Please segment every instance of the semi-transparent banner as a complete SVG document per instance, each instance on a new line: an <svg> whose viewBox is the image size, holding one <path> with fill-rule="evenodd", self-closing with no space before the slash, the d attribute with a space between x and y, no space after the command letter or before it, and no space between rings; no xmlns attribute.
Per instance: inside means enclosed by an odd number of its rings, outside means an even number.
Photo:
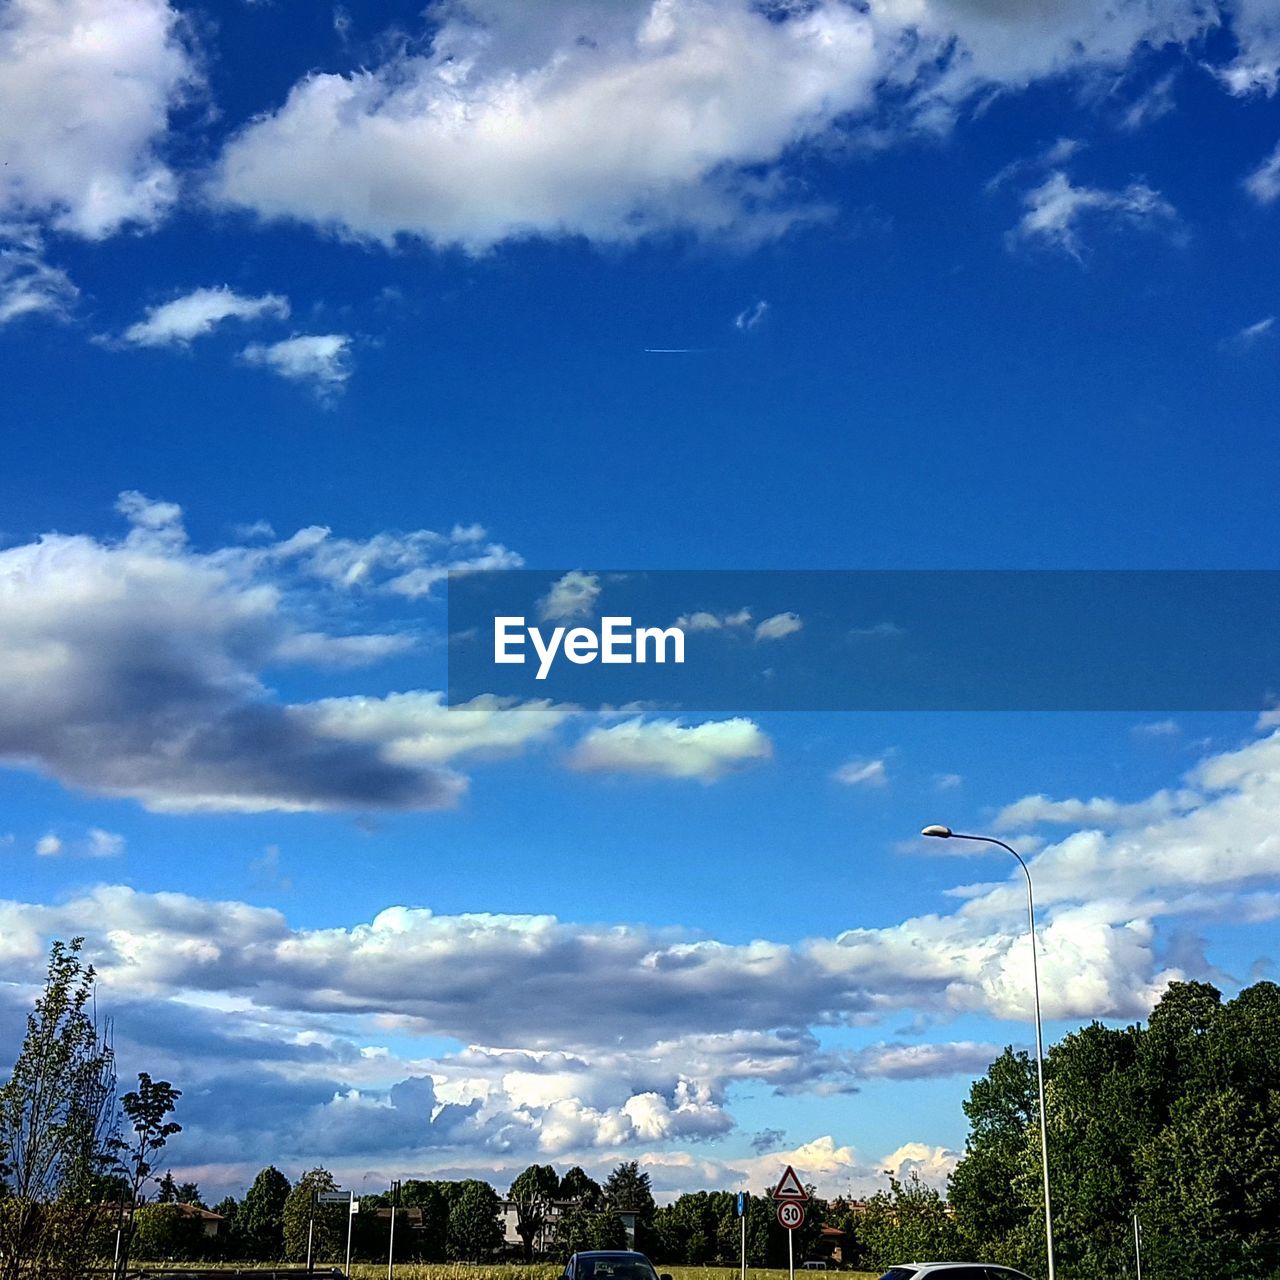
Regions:
<svg viewBox="0 0 1280 1280"><path fill-rule="evenodd" d="M486 693L519 699L544 698L595 708L643 704L678 710L997 710L1254 711L1272 703L1280 689L1280 571L736 571L504 570L450 573L448 695L451 706Z"/></svg>

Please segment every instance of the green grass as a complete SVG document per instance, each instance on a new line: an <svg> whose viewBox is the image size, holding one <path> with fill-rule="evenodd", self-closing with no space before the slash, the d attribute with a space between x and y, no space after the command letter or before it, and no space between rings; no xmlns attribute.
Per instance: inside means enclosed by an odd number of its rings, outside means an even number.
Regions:
<svg viewBox="0 0 1280 1280"><path fill-rule="evenodd" d="M396 1280L558 1280L563 1268L554 1264L446 1264L397 1263L395 1270ZM674 1280L738 1280L738 1268L694 1267L658 1267L659 1271L671 1274ZM271 1264L238 1263L136 1264L143 1270L164 1266L168 1269L230 1269ZM384 1280L387 1270L385 1262L377 1263L352 1263L351 1280ZM749 1268L749 1280L788 1280L788 1271ZM877 1273L841 1271L834 1274L844 1280L875 1280ZM317 1268L327 1269L336 1264L328 1259L316 1262Z"/></svg>

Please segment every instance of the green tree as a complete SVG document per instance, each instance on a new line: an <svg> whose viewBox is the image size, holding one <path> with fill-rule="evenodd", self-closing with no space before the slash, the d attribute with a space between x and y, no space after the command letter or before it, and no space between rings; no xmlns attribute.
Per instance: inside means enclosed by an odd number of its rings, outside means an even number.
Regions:
<svg viewBox="0 0 1280 1280"><path fill-rule="evenodd" d="M656 1207L652 1194L649 1175L641 1171L637 1161L619 1163L610 1174L602 1190L602 1207L617 1212L633 1212L636 1216L634 1247L642 1251L649 1249L654 1214Z"/></svg>
<svg viewBox="0 0 1280 1280"><path fill-rule="evenodd" d="M283 1251L283 1209L291 1187L286 1177L272 1165L259 1172L245 1196L237 1215L237 1232L243 1256L252 1260L266 1262L279 1260Z"/></svg>
<svg viewBox="0 0 1280 1280"><path fill-rule="evenodd" d="M157 1202L136 1206L132 1218L132 1251L137 1260L149 1262L191 1261L202 1257L206 1250L206 1242L200 1220L184 1215L174 1202Z"/></svg>
<svg viewBox="0 0 1280 1280"><path fill-rule="evenodd" d="M598 1250L624 1250L630 1246L626 1227L621 1217L615 1212L605 1209L592 1214L590 1224L590 1248Z"/></svg>
<svg viewBox="0 0 1280 1280"><path fill-rule="evenodd" d="M52 1277L77 1275L102 1255L104 1219L110 1214L94 1199L102 1194L117 1130L114 1055L91 1016L95 970L81 960L82 938L74 938L69 945L57 940L51 946L45 985L27 1019L25 1036L9 1080L0 1089L0 1182L7 1191L0 1203L0 1279L13 1280L21 1273Z"/></svg>
<svg viewBox="0 0 1280 1280"><path fill-rule="evenodd" d="M114 1143L118 1159L118 1169L128 1182L131 1200L135 1205L141 1200L144 1186L152 1178L155 1158L170 1138L181 1131L181 1125L168 1119L182 1094L167 1081L154 1079L145 1071L138 1074L138 1088L125 1094L121 1100L121 1106L133 1139L117 1139ZM119 1270L126 1271L131 1248L133 1229L131 1218L129 1230L124 1234ZM169 1175L163 1191L176 1197L176 1189Z"/></svg>
<svg viewBox="0 0 1280 1280"><path fill-rule="evenodd" d="M157 1181L157 1189L156 1202L166 1204L171 1204L179 1202L180 1198L178 1186L170 1171L166 1171L165 1175Z"/></svg>
<svg viewBox="0 0 1280 1280"><path fill-rule="evenodd" d="M313 1261L340 1257L345 1246L346 1224L342 1206L313 1204L313 1197L319 1193L339 1190L330 1172L322 1168L315 1168L303 1174L288 1193L282 1209L283 1255L287 1261L300 1261L307 1257L308 1233L311 1228Z"/></svg>
<svg viewBox="0 0 1280 1280"><path fill-rule="evenodd" d="M401 1187L401 1205L420 1209L422 1216L422 1230L417 1235L417 1252L424 1262L444 1262L448 1255L448 1230L450 1199L444 1188L448 1185L437 1181L406 1180Z"/></svg>
<svg viewBox="0 0 1280 1280"><path fill-rule="evenodd" d="M585 1209L593 1209L599 1204L602 1194L601 1186L594 1180L579 1166L572 1166L561 1181L559 1195L562 1200L578 1202Z"/></svg>
<svg viewBox="0 0 1280 1280"><path fill-rule="evenodd" d="M471 1178L457 1184L458 1190L450 1208L448 1231L449 1252L452 1258L467 1261L482 1261L491 1256L501 1245L503 1232L499 1219L499 1202L496 1192L486 1183Z"/></svg>
<svg viewBox="0 0 1280 1280"><path fill-rule="evenodd" d="M925 1183L913 1171L905 1183L893 1175L889 1176L889 1189L878 1192L868 1203L862 1216L861 1233L874 1267L881 1269L914 1259L963 1257L965 1249L939 1192Z"/></svg>
<svg viewBox="0 0 1280 1280"><path fill-rule="evenodd" d="M207 1208L202 1199L198 1184L192 1181L188 1181L177 1185L176 1192L177 1202L191 1205L201 1208Z"/></svg>
<svg viewBox="0 0 1280 1280"><path fill-rule="evenodd" d="M516 1212L516 1232L521 1238L526 1263L532 1261L534 1248L549 1222L552 1204L560 1192L560 1181L554 1168L549 1165L530 1165L513 1182L508 1193L508 1199L513 1202Z"/></svg>

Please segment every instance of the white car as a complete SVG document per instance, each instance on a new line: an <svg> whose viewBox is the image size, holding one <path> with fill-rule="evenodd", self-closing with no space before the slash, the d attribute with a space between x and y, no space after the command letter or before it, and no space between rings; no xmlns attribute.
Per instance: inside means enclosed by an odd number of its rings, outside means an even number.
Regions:
<svg viewBox="0 0 1280 1280"><path fill-rule="evenodd" d="M905 1264L891 1268L881 1276L879 1280L1030 1280L1024 1273L995 1264L985 1263L931 1262Z"/></svg>

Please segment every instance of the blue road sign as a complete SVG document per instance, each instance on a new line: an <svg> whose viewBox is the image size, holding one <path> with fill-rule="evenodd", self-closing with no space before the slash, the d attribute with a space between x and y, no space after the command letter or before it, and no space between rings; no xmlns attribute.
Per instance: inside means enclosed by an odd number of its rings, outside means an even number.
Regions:
<svg viewBox="0 0 1280 1280"><path fill-rule="evenodd" d="M737 1195L737 1216L741 1217L745 1216L747 1200L747 1192L740 1191Z"/></svg>

